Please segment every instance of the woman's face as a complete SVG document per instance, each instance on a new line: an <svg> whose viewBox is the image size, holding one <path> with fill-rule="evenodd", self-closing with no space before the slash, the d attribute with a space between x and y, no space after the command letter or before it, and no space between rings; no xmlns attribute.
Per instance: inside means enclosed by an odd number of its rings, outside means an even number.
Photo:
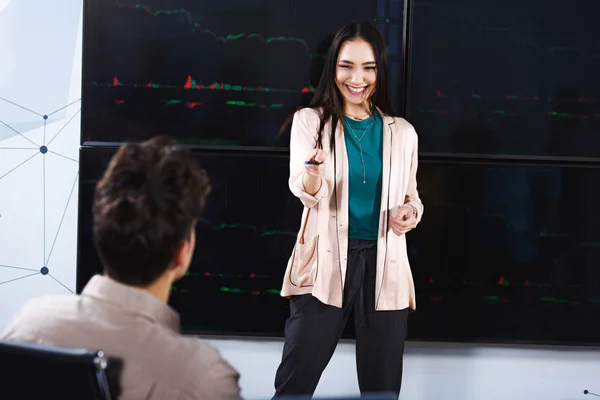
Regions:
<svg viewBox="0 0 600 400"><path fill-rule="evenodd" d="M354 39L356 40L347 41L342 44L338 56L336 70L336 83L345 100L347 106L353 105L357 106L368 105L368 101L375 88L377 74L375 56L371 44L361 39Z"/></svg>

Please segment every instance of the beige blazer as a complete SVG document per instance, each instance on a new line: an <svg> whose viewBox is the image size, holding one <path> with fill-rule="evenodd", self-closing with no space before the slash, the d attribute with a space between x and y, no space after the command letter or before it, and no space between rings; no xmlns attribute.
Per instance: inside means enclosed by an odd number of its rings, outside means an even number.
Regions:
<svg viewBox="0 0 600 400"><path fill-rule="evenodd" d="M327 153L321 187L314 197L305 192L302 181L305 162L315 147L319 124L319 111L309 108L304 108L295 113L291 130L290 147L290 170L289 185L291 192L301 200L304 206L301 224L295 245L287 266L281 293L283 297L305 294L311 294L326 304L342 308L344 280L346 276L349 226L348 215L348 161L342 127L339 123L336 130L335 151L331 153L329 139L330 125L326 124L323 139L323 148ZM398 207L409 203L417 209L417 224L423 216L423 205L419 197L416 178L418 163L418 137L412 125L402 118L389 117L381 113L383 122L383 152L381 209L377 249L376 310L398 310L407 308L416 309L414 284L407 254L406 237L395 235L388 225L388 216L396 214Z"/></svg>

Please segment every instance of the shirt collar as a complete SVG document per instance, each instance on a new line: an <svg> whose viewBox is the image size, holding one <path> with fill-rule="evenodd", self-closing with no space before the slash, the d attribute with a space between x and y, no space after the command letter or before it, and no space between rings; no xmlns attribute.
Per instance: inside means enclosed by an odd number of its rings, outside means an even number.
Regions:
<svg viewBox="0 0 600 400"><path fill-rule="evenodd" d="M141 316L152 322L157 323L174 331L180 332L180 317L172 308L151 294L141 289L120 283L106 276L96 275L91 278L82 291L81 296L95 299L112 305L119 308L125 312Z"/></svg>

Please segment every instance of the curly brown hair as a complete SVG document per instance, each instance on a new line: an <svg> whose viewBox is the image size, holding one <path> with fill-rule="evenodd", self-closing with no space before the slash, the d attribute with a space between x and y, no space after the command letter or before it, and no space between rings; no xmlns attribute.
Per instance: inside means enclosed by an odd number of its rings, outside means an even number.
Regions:
<svg viewBox="0 0 600 400"><path fill-rule="evenodd" d="M196 162L189 153L176 147L175 141L167 136L159 136L142 143L129 143L122 145L112 159L103 177L98 183L95 190L92 209L94 226L93 231L95 244L106 273L112 278L122 283L135 286L146 286L157 280L170 266L183 241L189 239L196 221L201 214L210 191L210 184L207 174Z"/></svg>

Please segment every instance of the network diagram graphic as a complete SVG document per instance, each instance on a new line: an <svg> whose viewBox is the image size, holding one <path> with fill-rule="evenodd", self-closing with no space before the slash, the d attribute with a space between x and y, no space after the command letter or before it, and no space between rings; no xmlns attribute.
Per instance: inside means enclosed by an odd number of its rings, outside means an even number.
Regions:
<svg viewBox="0 0 600 400"><path fill-rule="evenodd" d="M15 278L5 279L0 278L0 285L5 285L31 277L41 275L46 276L59 284L69 292L74 294L73 290L55 276L49 266L70 203L77 200L72 198L79 177L78 160L63 154L52 147L55 141L80 113L80 107L56 130L49 127L49 123L55 115L71 106L79 105L81 99L73 101L66 105L48 113L39 113L24 106L0 96L0 102L5 102L24 111L31 113L43 120L43 128L42 141L34 140L5 122L0 115L0 125L7 128L20 138L20 142L26 143L23 147L3 146L8 140L0 141L0 154L14 150L23 151L31 151L32 155L28 157L23 161L5 170L0 170L0 185L2 180L14 173L28 163L37 158L42 157L41 179L43 184L42 195L43 231L43 263L36 269L25 267L21 265L11 265L7 263L3 263L2 256L4 252L0 252L0 269L9 269L15 271L22 271L24 274ZM74 163L77 169L70 191L69 195L61 215L60 221L53 237L49 237L46 231L47 211L47 178L46 157L51 154ZM0 224L2 221L2 211L0 208ZM3 246L9 247L11 243L3 243ZM3 194L11 195L7 189ZM35 246L40 244L32 242L31 246Z"/></svg>

